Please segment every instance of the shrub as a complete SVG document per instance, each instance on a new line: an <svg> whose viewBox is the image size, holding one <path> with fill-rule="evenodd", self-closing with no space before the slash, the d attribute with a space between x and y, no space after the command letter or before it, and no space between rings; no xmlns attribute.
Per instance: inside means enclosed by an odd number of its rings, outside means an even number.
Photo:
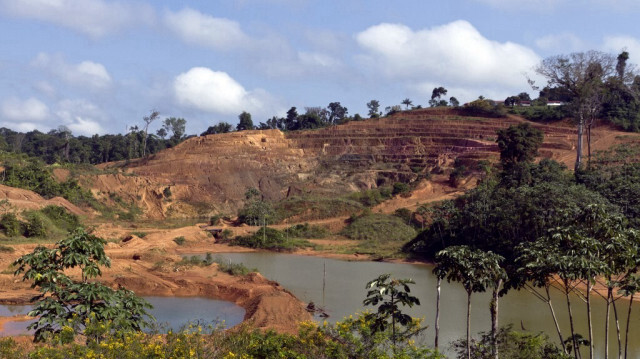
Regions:
<svg viewBox="0 0 640 359"><path fill-rule="evenodd" d="M25 237L43 237L47 235L47 227L43 218L43 214L36 212L29 212L26 216L27 221L25 225L24 232Z"/></svg>
<svg viewBox="0 0 640 359"><path fill-rule="evenodd" d="M80 225L78 216L74 214L68 212L64 207L52 205L49 205L40 210L44 215L48 217L55 226L68 232L73 230Z"/></svg>
<svg viewBox="0 0 640 359"><path fill-rule="evenodd" d="M4 213L0 219L0 226L6 235L10 237L15 237L20 235L23 233L22 224L14 213Z"/></svg>
<svg viewBox="0 0 640 359"><path fill-rule="evenodd" d="M315 197L292 197L277 203L275 208L278 219L283 219L293 217L300 221L307 221L319 219L329 218L337 216L345 216L362 209L362 204L358 201L351 198L337 198Z"/></svg>
<svg viewBox="0 0 640 359"><path fill-rule="evenodd" d="M173 239L173 240L177 245L181 246L185 244L186 240L184 236L180 236Z"/></svg>
<svg viewBox="0 0 640 359"><path fill-rule="evenodd" d="M12 253L16 250L12 247L7 246L3 245L0 245L0 252L7 253Z"/></svg>
<svg viewBox="0 0 640 359"><path fill-rule="evenodd" d="M298 224L290 227L285 231L292 237L301 238L322 238L326 237L329 233L328 229L320 226L310 225L307 223L302 224Z"/></svg>
<svg viewBox="0 0 640 359"><path fill-rule="evenodd" d="M230 244L252 248L258 248L279 251L291 251L297 248L310 247L314 246L306 240L297 240L287 237L286 233L267 227L263 227L251 236L239 236L229 241Z"/></svg>
<svg viewBox="0 0 640 359"><path fill-rule="evenodd" d="M134 235L135 235L140 238L143 238L147 236L147 233L146 232L138 231L134 231L130 233Z"/></svg>
<svg viewBox="0 0 640 359"><path fill-rule="evenodd" d="M361 216L357 218L344 229L341 233L349 238L359 240L386 241L407 241L415 237L416 233L414 229L406 224L403 220L397 217L381 214L372 214Z"/></svg>
<svg viewBox="0 0 640 359"><path fill-rule="evenodd" d="M220 223L221 217L220 215L213 215L215 216L211 216L209 220L209 225L214 226L214 225L218 225Z"/></svg>
<svg viewBox="0 0 640 359"><path fill-rule="evenodd" d="M408 184L400 182L397 182L393 184L393 188L392 193L394 195L399 195L397 194L404 195L409 194L411 190L411 188Z"/></svg>

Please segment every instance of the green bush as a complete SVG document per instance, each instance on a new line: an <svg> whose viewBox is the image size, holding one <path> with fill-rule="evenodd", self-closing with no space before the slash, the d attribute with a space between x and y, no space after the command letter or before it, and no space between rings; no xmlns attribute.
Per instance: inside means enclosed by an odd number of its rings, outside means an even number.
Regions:
<svg viewBox="0 0 640 359"><path fill-rule="evenodd" d="M43 237L47 235L47 227L45 223L44 216L43 214L34 211L26 214L26 222L24 230L24 236L29 238L34 237Z"/></svg>
<svg viewBox="0 0 640 359"><path fill-rule="evenodd" d="M254 235L248 236L239 236L229 241L230 245L235 245L252 248L257 248L278 251L291 251L297 248L312 247L314 246L306 240L298 240L290 238L284 232L268 227L261 227Z"/></svg>
<svg viewBox="0 0 640 359"><path fill-rule="evenodd" d="M320 226L310 225L307 223L302 224L298 224L287 228L286 233L292 237L309 239L310 238L317 239L326 237L329 233L328 229Z"/></svg>
<svg viewBox="0 0 640 359"><path fill-rule="evenodd" d="M173 239L173 240L177 245L181 246L185 244L186 240L184 236L180 236Z"/></svg>
<svg viewBox="0 0 640 359"><path fill-rule="evenodd" d="M367 207L372 207L386 200L391 198L393 194L393 188L384 186L379 188L371 189L359 192L355 192L349 195L349 199L359 202L363 205Z"/></svg>
<svg viewBox="0 0 640 359"><path fill-rule="evenodd" d="M277 220L281 220L293 217L300 221L308 221L327 218L331 218L337 216L346 216L354 212L360 211L363 207L360 202L351 198L305 197L292 197L280 202L275 205L276 216Z"/></svg>
<svg viewBox="0 0 640 359"><path fill-rule="evenodd" d="M7 236L11 237L15 237L20 235L23 233L22 222L19 221L17 217L14 213L4 213L0 219L0 227Z"/></svg>
<svg viewBox="0 0 640 359"><path fill-rule="evenodd" d="M399 195L397 194L404 195L409 194L411 190L411 188L408 184L400 182L397 182L393 184L393 189L392 194L395 195Z"/></svg>
<svg viewBox="0 0 640 359"><path fill-rule="evenodd" d="M64 230L69 232L77 228L80 224L78 216L67 211L64 207L52 205L49 205L40 210L41 212L50 219L53 224L60 229Z"/></svg>
<svg viewBox="0 0 640 359"><path fill-rule="evenodd" d="M359 240L384 241L407 241L416 237L416 232L412 227L408 225L401 219L395 216L380 214L372 214L363 216L357 218L340 233L349 238Z"/></svg>

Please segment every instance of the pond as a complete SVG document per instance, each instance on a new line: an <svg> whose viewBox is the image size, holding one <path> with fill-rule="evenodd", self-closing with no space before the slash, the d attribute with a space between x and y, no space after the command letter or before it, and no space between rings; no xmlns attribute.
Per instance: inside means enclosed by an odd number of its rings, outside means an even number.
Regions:
<svg viewBox="0 0 640 359"><path fill-rule="evenodd" d="M376 262L354 262L306 256L261 252L257 253L228 253L221 256L227 260L237 263L243 263L250 268L257 268L263 276L278 282L305 302L313 301L316 305L324 308L330 316L327 320L333 322L365 309L361 303L366 295L365 283L384 273L389 273L396 278L411 278L417 283L412 286L412 293L420 299L421 305L407 310L411 315L424 318L429 328L423 340L431 346L434 338L433 323L435 319L436 279L432 273L432 266L426 265ZM559 342L548 306L527 291L512 291L500 300L500 325L512 324L517 331L523 328L533 333L545 332L554 344ZM441 293L440 340L441 346L466 335L466 293L460 284L443 282ZM489 293L477 293L472 296L472 332L490 331ZM603 299L594 296L592 302L592 317L594 321L594 334L596 349L602 350L595 357L604 357L604 321L605 307ZM632 314L630 337L630 357L640 357L640 306ZM559 319L564 337L568 337L569 329L565 298L558 290L553 294L554 308ZM577 332L588 338L585 304L576 296L572 302ZM613 313L611 313L610 336L610 354L617 354ZM619 301L618 308L620 316L625 318L628 301ZM625 327L626 321L621 319L621 329Z"/></svg>
<svg viewBox="0 0 640 359"><path fill-rule="evenodd" d="M196 297L144 297L148 302L152 304L154 308L150 312L156 319L156 323L160 326L160 330L165 332L170 329L177 330L191 322L197 322L203 326L211 324L215 326L218 322L228 328L238 324L243 320L245 313L244 309L230 302L208 298ZM27 332L26 328L30 323L30 321L10 321L5 324L0 334L3 336L23 334ZM0 305L0 316L12 316L20 314L27 314L31 306Z"/></svg>

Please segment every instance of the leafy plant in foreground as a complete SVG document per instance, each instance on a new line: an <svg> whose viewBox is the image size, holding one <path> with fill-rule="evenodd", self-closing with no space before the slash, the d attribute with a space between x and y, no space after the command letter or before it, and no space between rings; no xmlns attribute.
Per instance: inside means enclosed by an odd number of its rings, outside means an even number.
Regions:
<svg viewBox="0 0 640 359"><path fill-rule="evenodd" d="M14 275L23 274L23 280L33 281L31 288L38 288L40 294L32 298L36 305L28 316L39 317L35 322L29 325L28 329L35 331L34 341L42 341L69 330L71 328L74 334L84 334L84 330L91 322L112 322L114 330L140 330L147 323L145 318L153 318L145 311L152 306L132 292L125 289L114 290L98 282L92 282L88 280L101 276L101 266L110 267L110 260L104 252L105 241L78 228L67 238L60 241L51 249L41 246L36 247L33 252L19 258L13 263L17 268ZM68 276L64 271L71 268L80 268L81 280L77 281Z"/></svg>

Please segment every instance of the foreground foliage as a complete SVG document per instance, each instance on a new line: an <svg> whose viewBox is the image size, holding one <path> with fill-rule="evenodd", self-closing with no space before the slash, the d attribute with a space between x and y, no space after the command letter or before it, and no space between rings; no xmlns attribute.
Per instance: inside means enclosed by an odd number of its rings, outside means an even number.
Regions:
<svg viewBox="0 0 640 359"><path fill-rule="evenodd" d="M31 288L37 288L40 294L31 299L36 303L28 315L39 318L27 328L35 331L34 340L39 341L49 340L55 336L67 338L63 341L71 341L76 334L93 335L86 330L96 323L109 323L113 330L139 330L146 325L146 318L150 317L146 310L152 307L145 300L136 297L134 293L125 289L114 290L98 282L93 282L89 280L101 276L101 266L110 267L110 260L104 252L105 240L87 233L83 228L78 228L67 238L60 241L51 249L43 246L36 247L33 252L20 257L13 264L16 268L15 275L22 275L23 280L32 282ZM80 280L72 279L64 270L78 268L81 274Z"/></svg>

